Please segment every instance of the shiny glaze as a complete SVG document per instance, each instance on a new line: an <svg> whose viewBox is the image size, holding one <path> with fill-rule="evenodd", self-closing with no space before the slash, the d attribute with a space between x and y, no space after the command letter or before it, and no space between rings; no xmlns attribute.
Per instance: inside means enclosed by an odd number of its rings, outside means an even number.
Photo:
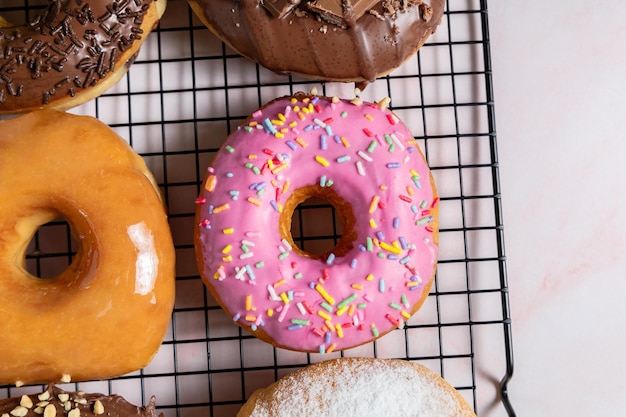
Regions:
<svg viewBox="0 0 626 417"><path fill-rule="evenodd" d="M154 0L51 0L47 8L26 25L0 27L0 112L10 112L40 108L65 99L70 99L99 84L117 70L131 64L139 45L151 28L143 25L145 16Z"/></svg>
<svg viewBox="0 0 626 417"><path fill-rule="evenodd" d="M275 100L252 115L226 142L207 173L197 206L196 250L201 276L218 301L238 324L277 346L300 351L325 352L358 346L399 327L417 310L428 294L437 260L437 197L430 171L410 132L389 110L371 103L353 104L345 100L299 95ZM319 190L330 189L350 207L355 220L352 244L344 251L317 259L295 249L290 236L281 231L283 208L289 206L293 194L311 187Z"/></svg>
<svg viewBox="0 0 626 417"><path fill-rule="evenodd" d="M385 15L381 2L373 8L379 16L367 13L350 26L341 27L321 21L314 13L307 11L306 16L297 16L294 11L281 19L276 18L262 6L258 0L190 0L193 9L213 32L239 53L278 73L291 73L318 79L344 81L372 81L398 67L418 49L435 30L441 19L444 7L443 0L430 0L428 10L425 4L411 6L391 17ZM432 11L432 16L423 17Z"/></svg>
<svg viewBox="0 0 626 417"><path fill-rule="evenodd" d="M143 160L107 126L90 117L44 110L0 122L0 317L0 383L27 382L57 382L63 374L69 374L73 380L105 378L133 371L146 365L159 347L169 322L174 300L174 251L163 203ZM67 219L78 250L68 268L52 279L41 279L30 275L24 268L26 246L41 225L58 217Z"/></svg>

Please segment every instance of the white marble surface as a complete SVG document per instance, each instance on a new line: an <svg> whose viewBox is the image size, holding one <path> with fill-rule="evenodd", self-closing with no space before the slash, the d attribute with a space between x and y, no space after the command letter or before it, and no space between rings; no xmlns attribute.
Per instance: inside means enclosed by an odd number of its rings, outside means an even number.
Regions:
<svg viewBox="0 0 626 417"><path fill-rule="evenodd" d="M626 192L620 174L626 142L620 135L626 116L625 100L626 28L617 0L599 0L592 3L580 0L544 2L539 6L525 2L489 1L489 15L497 129L504 216L505 238L514 340L515 372L509 388L511 400L518 416L621 416L626 366L620 354L626 335L624 328L626 281L626 214L619 205L626 200ZM162 74L153 65L133 66L133 89L149 91L155 76ZM172 404L172 381L148 378L146 390L158 394L165 404ZM171 49L177 55L162 69L164 74L184 72L188 50ZM104 122L125 125L130 101L123 97L121 111L101 112ZM166 372L172 366L171 343L151 366L147 372ZM188 96L181 95L181 106L171 94L167 99L182 116L166 113L167 119L189 119ZM113 386L138 403L142 391L135 389L130 379ZM189 88L189 77L165 77L165 89ZM152 94L132 96L135 109L150 109ZM187 8L180 9L180 21L174 6L167 17L177 26L186 22ZM180 371L196 371L209 365L191 360L178 364ZM153 151L142 147L142 137L154 134L146 125L144 136L138 128L133 131L138 151ZM143 57L157 59L156 41L144 46ZM163 33L163 41L180 41L177 31ZM173 200L170 209L179 214L190 209ZM194 178L193 164L184 164L184 173ZM112 91L124 94L128 84L121 82ZM238 108L239 100L231 111L245 115L249 109ZM380 83L368 89L375 96L380 96ZM500 376L502 367L493 360L494 375ZM155 158L150 159L151 167L162 176ZM103 109L116 97L100 99ZM211 93L217 102L223 102L218 90ZM213 80L201 78L199 84L210 86ZM394 95L397 104L403 104L401 92ZM442 29L437 34L445 42L447 33ZM502 415L501 408L483 415ZM270 98L278 94L273 90L263 90ZM222 359L221 366L239 366ZM88 103L85 112L93 112L93 103ZM178 327L180 338L188 327ZM217 70L215 77L221 81L224 76ZM193 398L189 402L204 401L205 397ZM179 243L190 243L176 234ZM93 391L108 389L90 386ZM129 133L121 126L120 135ZM266 346L254 345L259 352ZM500 351L488 358L501 357ZM180 201L192 201L193 195ZM451 2L455 8L462 2ZM169 146L176 142L169 137Z"/></svg>
<svg viewBox="0 0 626 417"><path fill-rule="evenodd" d="M515 374L510 386L510 394L518 415L541 416L623 415L626 364L621 353L625 339L626 291L626 213L621 206L626 202L622 168L626 145L624 138L625 103L626 25L619 10L622 3L608 0L592 2L575 0L540 3L490 1L489 8L498 140L502 182L506 247L514 335Z"/></svg>

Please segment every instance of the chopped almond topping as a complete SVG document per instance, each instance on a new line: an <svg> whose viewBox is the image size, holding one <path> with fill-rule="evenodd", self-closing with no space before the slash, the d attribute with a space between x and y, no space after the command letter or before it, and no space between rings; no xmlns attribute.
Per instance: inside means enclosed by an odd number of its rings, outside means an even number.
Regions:
<svg viewBox="0 0 626 417"><path fill-rule="evenodd" d="M32 401L28 395L22 395L21 399L20 400L20 405L29 409L33 406L33 402Z"/></svg>
<svg viewBox="0 0 626 417"><path fill-rule="evenodd" d="M99 415L104 413L104 407L100 400L96 400L93 408L94 414Z"/></svg>
<svg viewBox="0 0 626 417"><path fill-rule="evenodd" d="M24 417L28 413L28 409L27 408L20 405L19 405L14 408L14 409L10 411L10 414L14 416L15 417Z"/></svg>
<svg viewBox="0 0 626 417"><path fill-rule="evenodd" d="M38 395L38 399L41 401L45 401L50 399L50 393L47 391L45 391Z"/></svg>
<svg viewBox="0 0 626 417"><path fill-rule="evenodd" d="M50 404L45 407L43 415L45 417L55 417L56 415L56 407L52 404Z"/></svg>

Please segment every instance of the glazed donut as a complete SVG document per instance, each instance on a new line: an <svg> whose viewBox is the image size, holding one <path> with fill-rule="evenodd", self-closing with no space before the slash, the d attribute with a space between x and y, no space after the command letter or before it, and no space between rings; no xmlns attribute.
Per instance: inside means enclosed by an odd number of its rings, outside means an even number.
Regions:
<svg viewBox="0 0 626 417"><path fill-rule="evenodd" d="M436 265L438 237L438 198L431 173L413 137L404 124L383 105L325 97L297 94L274 100L254 113L226 142L207 171L197 202L195 244L200 274L214 297L235 322L261 339L279 347L298 351L325 352L353 347L371 341L404 324L427 298ZM295 208L309 197L321 197L336 207L345 229L336 247L328 253L317 256L299 249L291 235L291 219Z"/></svg>
<svg viewBox="0 0 626 417"><path fill-rule="evenodd" d="M407 0L355 0L343 2L336 0L189 0L191 7L203 23L220 39L240 54L277 73L288 73L318 80L333 81L372 81L391 72L416 53L440 23L444 9L444 0Z"/></svg>
<svg viewBox="0 0 626 417"><path fill-rule="evenodd" d="M107 395L96 393L86 393L82 391L69 392L50 384L44 391L38 393L9 398L0 401L0 415L4 416L37 417L45 416L88 417L94 417L105 414L110 417L156 417L156 401L153 395L146 407L139 407L132 404L119 395Z"/></svg>
<svg viewBox="0 0 626 417"><path fill-rule="evenodd" d="M50 0L49 6L30 23L14 27L0 17L0 113L15 113L45 108L63 110L79 105L100 95L120 80L134 60L143 41L157 24L166 7L166 0Z"/></svg>
<svg viewBox="0 0 626 417"><path fill-rule="evenodd" d="M342 358L313 364L287 375L266 388L255 391L238 413L236 417L284 417L317 416L343 416L378 417L387 415L409 417L475 417L475 414L465 399L451 385L429 369L419 364L401 360L365 358Z"/></svg>
<svg viewBox="0 0 626 417"><path fill-rule="evenodd" d="M141 158L106 125L93 118L49 110L41 110L0 122L0 359L0 383L39 383L76 381L106 378L130 372L146 366L160 346L171 316L174 300L174 251L164 206L154 179ZM66 270L51 278L37 278L25 270L25 250L40 225L59 217L67 219L78 250Z"/></svg>

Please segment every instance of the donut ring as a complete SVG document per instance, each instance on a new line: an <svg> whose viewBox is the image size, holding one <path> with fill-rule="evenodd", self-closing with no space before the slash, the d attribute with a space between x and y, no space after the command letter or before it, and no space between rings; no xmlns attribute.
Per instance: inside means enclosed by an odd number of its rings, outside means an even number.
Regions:
<svg viewBox="0 0 626 417"><path fill-rule="evenodd" d="M48 7L30 23L14 27L0 17L0 114L22 112L45 108L63 110L79 105L98 96L119 81L129 68L138 53L141 44L158 22L166 7L166 0L50 0Z"/></svg>
<svg viewBox="0 0 626 417"><path fill-rule="evenodd" d="M43 110L0 122L0 305L0 383L43 383L73 380L103 379L130 372L146 366L159 347L170 320L174 299L174 251L163 203L153 178L142 159L107 126L93 118L48 110ZM69 267L54 278L40 279L25 270L25 249L39 226L60 216L65 217L79 248Z"/></svg>
<svg viewBox="0 0 626 417"><path fill-rule="evenodd" d="M351 6L351 10L341 10L342 2L335 0L297 1L287 0L188 0L195 13L210 31L240 54L277 73L298 75L307 78L329 81L371 81L388 74L416 53L438 26L443 15L444 0L412 0L404 2L389 0L355 0L344 3Z"/></svg>
<svg viewBox="0 0 626 417"><path fill-rule="evenodd" d="M313 364L286 375L266 388L256 390L238 413L236 417L273 417L326 416L344 416L377 417L387 415L410 417L426 416L447 417L476 417L471 407L456 389L438 375L422 365L402 360L347 357Z"/></svg>
<svg viewBox="0 0 626 417"><path fill-rule="evenodd" d="M325 352L353 347L370 341L402 325L421 306L428 294L436 267L438 234L438 199L432 176L411 134L395 115L381 105L298 94L277 99L257 111L228 139L208 170L197 202L195 244L200 273L210 292L235 322L261 339L276 346L298 351ZM290 233L291 214L298 204L312 195L327 199L344 219L344 233L336 248L328 254L316 256L298 249Z"/></svg>

